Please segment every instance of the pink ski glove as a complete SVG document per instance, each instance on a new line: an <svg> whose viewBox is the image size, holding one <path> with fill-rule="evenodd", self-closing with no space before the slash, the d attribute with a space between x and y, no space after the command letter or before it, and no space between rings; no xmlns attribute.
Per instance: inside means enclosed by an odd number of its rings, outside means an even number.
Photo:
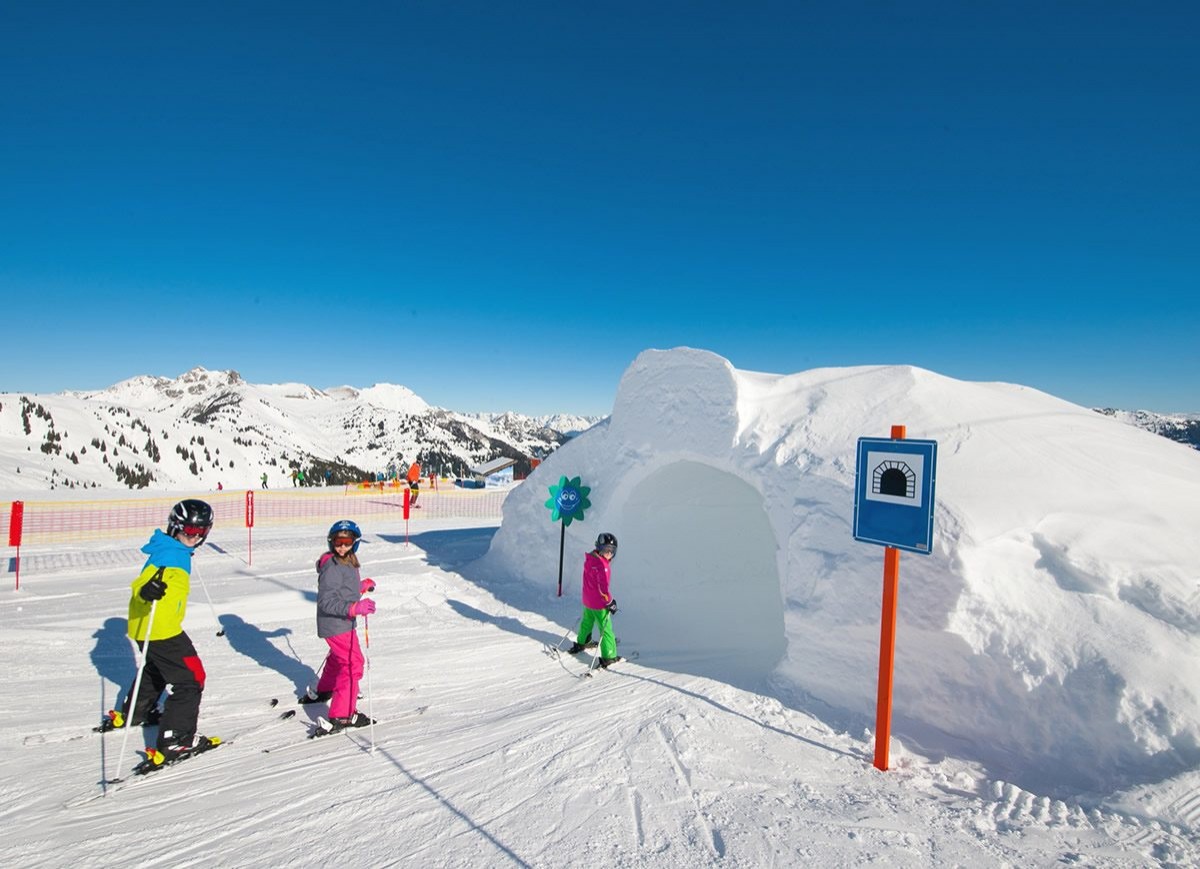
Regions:
<svg viewBox="0 0 1200 869"><path fill-rule="evenodd" d="M362 599L350 607L349 613L350 617L361 616L372 614L376 611L376 606L374 601L370 599Z"/></svg>
<svg viewBox="0 0 1200 869"><path fill-rule="evenodd" d="M365 578L361 581L360 590L360 594L370 593L374 591L376 587L375 581L371 578Z"/></svg>

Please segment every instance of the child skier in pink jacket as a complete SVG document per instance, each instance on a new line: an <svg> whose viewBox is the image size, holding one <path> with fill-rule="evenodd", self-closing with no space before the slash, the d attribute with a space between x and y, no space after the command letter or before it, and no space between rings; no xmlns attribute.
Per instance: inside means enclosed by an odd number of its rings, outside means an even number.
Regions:
<svg viewBox="0 0 1200 869"><path fill-rule="evenodd" d="M582 593L583 613L576 641L568 651L569 654L577 654L593 643L591 637L593 626L598 626L601 635L599 664L604 668L622 660L618 655L611 617L617 610L616 602L610 592L611 562L615 557L617 549L617 538L610 533L601 533L597 538L594 550L586 555L582 581Z"/></svg>

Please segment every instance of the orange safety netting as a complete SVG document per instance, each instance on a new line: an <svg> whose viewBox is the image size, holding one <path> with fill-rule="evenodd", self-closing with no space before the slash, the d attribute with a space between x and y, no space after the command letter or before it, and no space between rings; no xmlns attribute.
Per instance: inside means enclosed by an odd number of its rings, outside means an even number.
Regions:
<svg viewBox="0 0 1200 869"><path fill-rule="evenodd" d="M226 532L243 531L247 528L248 495L252 495L252 519L254 528L329 521L347 518L365 525L362 517L386 517L388 521L402 521L405 489L380 484L333 489L224 491L182 497L197 497L211 504L216 518L211 539L219 539ZM149 535L154 528L164 528L170 509L182 496L164 497L148 496L134 499L59 501L24 500L20 528L20 545L38 545L121 538ZM453 519L500 520L503 502L509 490L433 489L421 492L417 505L410 510L410 520ZM12 502L0 503L0 531L11 546L9 533L12 523Z"/></svg>

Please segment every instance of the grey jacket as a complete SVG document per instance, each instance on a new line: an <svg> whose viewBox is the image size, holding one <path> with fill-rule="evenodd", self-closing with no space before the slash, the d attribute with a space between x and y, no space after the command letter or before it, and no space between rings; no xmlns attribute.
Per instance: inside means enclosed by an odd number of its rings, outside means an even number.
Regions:
<svg viewBox="0 0 1200 869"><path fill-rule="evenodd" d="M361 582L358 568L339 563L336 557L326 553L317 561L318 581L317 606L317 632L319 638L328 638L347 633L356 627L356 620L348 615L349 608L361 599Z"/></svg>

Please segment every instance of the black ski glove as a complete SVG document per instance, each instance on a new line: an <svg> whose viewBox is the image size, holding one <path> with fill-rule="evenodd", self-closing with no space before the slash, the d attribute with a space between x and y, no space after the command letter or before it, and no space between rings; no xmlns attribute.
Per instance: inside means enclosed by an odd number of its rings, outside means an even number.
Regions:
<svg viewBox="0 0 1200 869"><path fill-rule="evenodd" d="M161 578L155 576L148 581L140 588L138 593L141 598L148 602L152 602L162 599L165 595L167 587Z"/></svg>
<svg viewBox="0 0 1200 869"><path fill-rule="evenodd" d="M615 614L618 610L617 604L615 598L612 598L608 604L605 608L609 613Z"/></svg>

